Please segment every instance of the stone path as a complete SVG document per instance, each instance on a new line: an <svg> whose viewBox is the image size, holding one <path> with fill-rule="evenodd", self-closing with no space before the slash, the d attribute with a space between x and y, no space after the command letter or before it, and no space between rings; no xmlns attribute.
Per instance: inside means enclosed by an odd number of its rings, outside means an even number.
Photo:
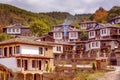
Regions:
<svg viewBox="0 0 120 80"><path fill-rule="evenodd" d="M114 67L117 69L115 71L109 72L105 74L106 75L97 80L120 80L120 67Z"/></svg>

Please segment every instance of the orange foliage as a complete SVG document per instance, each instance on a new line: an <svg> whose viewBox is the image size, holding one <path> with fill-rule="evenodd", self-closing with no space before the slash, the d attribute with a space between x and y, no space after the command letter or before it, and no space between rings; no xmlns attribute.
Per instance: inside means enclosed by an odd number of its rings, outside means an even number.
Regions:
<svg viewBox="0 0 120 80"><path fill-rule="evenodd" d="M98 22L102 22L102 23L106 21L107 19L107 15L108 15L107 11L102 8L99 8L99 10L97 10L93 16L93 19Z"/></svg>

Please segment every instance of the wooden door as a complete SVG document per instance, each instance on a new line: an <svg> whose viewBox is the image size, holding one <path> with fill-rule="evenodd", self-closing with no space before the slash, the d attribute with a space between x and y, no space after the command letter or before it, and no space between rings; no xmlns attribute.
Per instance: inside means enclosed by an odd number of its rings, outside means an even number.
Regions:
<svg viewBox="0 0 120 80"><path fill-rule="evenodd" d="M28 70L28 61L26 60L24 60L24 70Z"/></svg>
<svg viewBox="0 0 120 80"><path fill-rule="evenodd" d="M40 60L38 66L39 70L41 70L41 62Z"/></svg>

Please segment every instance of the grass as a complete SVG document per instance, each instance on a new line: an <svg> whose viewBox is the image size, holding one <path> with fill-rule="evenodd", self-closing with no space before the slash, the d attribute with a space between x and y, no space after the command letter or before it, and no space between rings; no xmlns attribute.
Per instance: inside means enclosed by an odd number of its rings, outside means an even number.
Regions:
<svg viewBox="0 0 120 80"><path fill-rule="evenodd" d="M104 76L104 73L100 71L97 71L93 73L78 73L74 79L72 80L99 80L97 79L101 77Z"/></svg>

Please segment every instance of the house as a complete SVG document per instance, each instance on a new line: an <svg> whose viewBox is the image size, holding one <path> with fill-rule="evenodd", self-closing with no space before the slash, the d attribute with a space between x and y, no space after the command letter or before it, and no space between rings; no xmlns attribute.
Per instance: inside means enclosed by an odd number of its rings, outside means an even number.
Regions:
<svg viewBox="0 0 120 80"><path fill-rule="evenodd" d="M120 43L119 46L117 49L115 49L114 53L115 51L114 55L111 55L110 61L111 63L109 64L114 65L120 66Z"/></svg>
<svg viewBox="0 0 120 80"><path fill-rule="evenodd" d="M86 45L86 51L89 51L91 55L93 52L96 56L97 57L107 57L110 55L107 53L110 53L117 48L118 48L120 39L120 27L110 24L99 24L95 26L95 27L88 30L89 39Z"/></svg>
<svg viewBox="0 0 120 80"><path fill-rule="evenodd" d="M39 78L41 80L42 76L43 73L47 72L47 67L49 67L49 69L53 70L53 46L48 44L49 43L37 41L33 40L35 39L23 38L16 38L8 40L1 42L0 43L0 65L2 65L9 69L13 72L17 74L17 73L19 74L18 77L21 76L22 76L22 79L19 80L26 80L30 79L30 80L32 79L36 80L36 78ZM31 76L31 79L30 78Z"/></svg>
<svg viewBox="0 0 120 80"><path fill-rule="evenodd" d="M82 30L83 29L84 30L92 28L96 26L97 24L97 22L95 21L85 21L87 22L82 22L79 24Z"/></svg>
<svg viewBox="0 0 120 80"><path fill-rule="evenodd" d="M31 35L30 28L27 26L23 26L19 24L13 24L15 25L10 25L6 27L3 28L3 33L5 33L9 35L18 36L30 36Z"/></svg>
<svg viewBox="0 0 120 80"><path fill-rule="evenodd" d="M113 24L120 24L120 16L117 16L113 18L108 21L108 23Z"/></svg>
<svg viewBox="0 0 120 80"><path fill-rule="evenodd" d="M63 61L64 61L69 64L70 64L72 57L71 58L72 54L72 53L76 53L76 46L75 44L80 41L80 35L81 31L77 29L76 28L76 27L70 25L62 24L60 25L55 26L53 30L52 30L47 34L46 34L36 40L39 41L48 41L52 43L50 44L54 45L53 49L54 57L55 60L54 61L55 64L59 64Z"/></svg>
<svg viewBox="0 0 120 80"><path fill-rule="evenodd" d="M46 41L45 39L47 38L48 41L48 36L49 34L49 37L50 41L59 42L71 42L80 41L80 35L81 31L77 29L76 28L76 27L69 25L58 25L56 26L55 26L53 30L52 30L46 35L47 37L42 37L41 38L42 41ZM52 37L53 39L54 40L51 39Z"/></svg>

